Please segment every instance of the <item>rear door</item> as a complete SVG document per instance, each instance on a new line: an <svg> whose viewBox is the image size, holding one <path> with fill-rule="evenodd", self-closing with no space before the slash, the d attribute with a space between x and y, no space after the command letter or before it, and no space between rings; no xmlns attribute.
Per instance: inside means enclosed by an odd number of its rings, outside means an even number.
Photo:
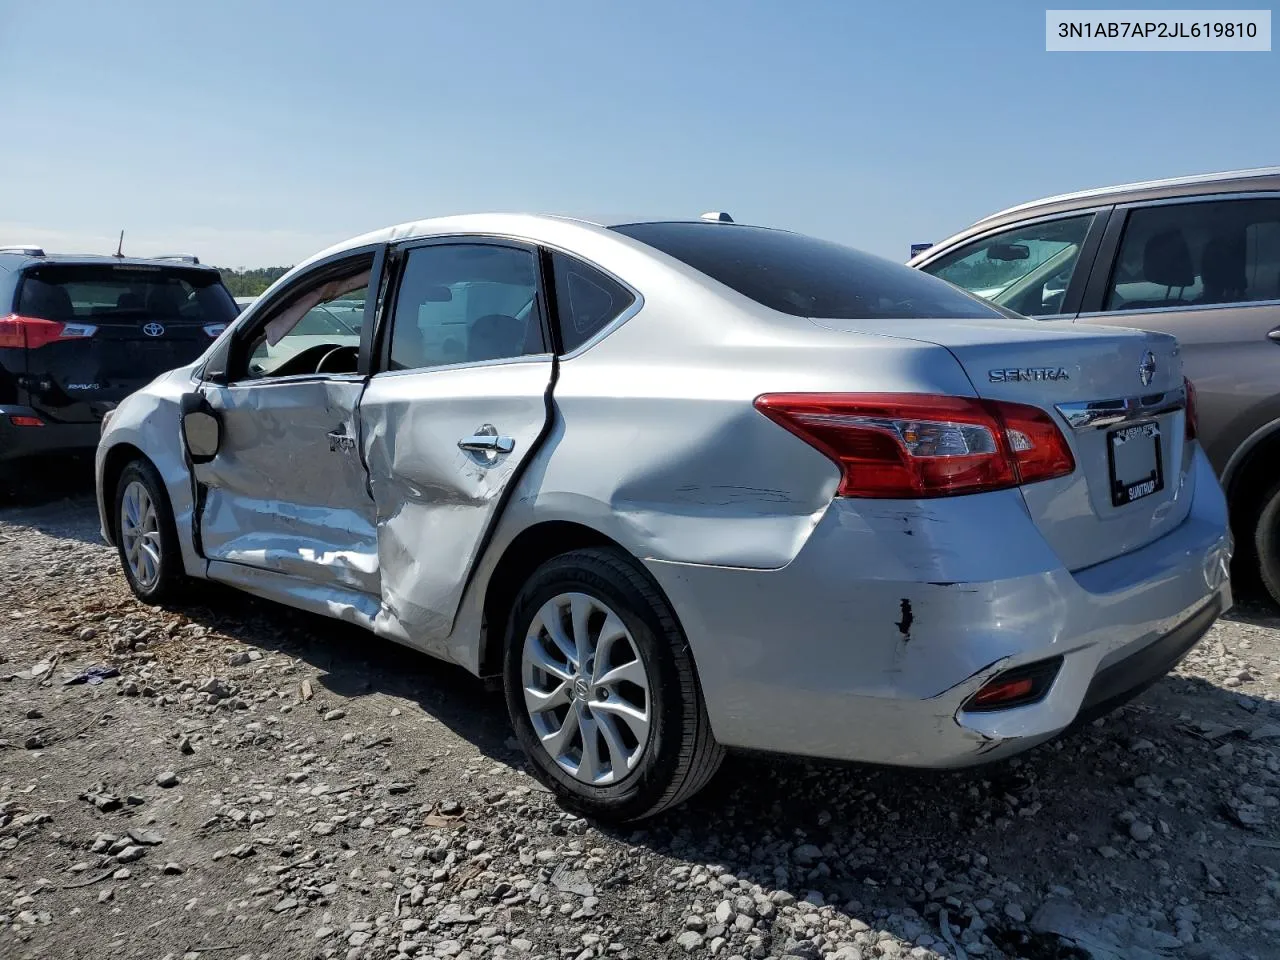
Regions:
<svg viewBox="0 0 1280 960"><path fill-rule="evenodd" d="M201 390L221 424L221 443L214 460L192 467L199 495L198 532L201 551L210 560L281 573L311 584L379 596L373 504L359 447L358 403L367 379L362 367L361 335L368 308L366 294L377 256L371 252L323 264L276 295L230 336L223 371L208 372ZM210 564L209 576L220 579L218 564Z"/></svg>
<svg viewBox="0 0 1280 960"><path fill-rule="evenodd" d="M17 315L43 321L29 330L24 383L28 404L55 422L92 422L101 419L104 412L163 372L195 360L236 315L235 304L216 271L191 267L129 263L50 263L27 268L19 284L16 300Z"/></svg>
<svg viewBox="0 0 1280 960"><path fill-rule="evenodd" d="M1080 323L1141 328L1172 334L1180 342L1185 373L1197 388L1201 439L1213 464L1220 472L1238 445L1257 427L1280 418L1280 195L1225 196L1216 195L1118 207L1112 217L1082 304Z"/></svg>
<svg viewBox="0 0 1280 960"><path fill-rule="evenodd" d="M432 648L448 637L466 583L514 478L536 448L548 425L549 394L556 369L547 329L542 257L533 246L497 239L451 238L407 245L396 252L398 277L381 319L379 370L372 378L360 404L360 427L375 508L382 597L381 626L388 632Z"/></svg>

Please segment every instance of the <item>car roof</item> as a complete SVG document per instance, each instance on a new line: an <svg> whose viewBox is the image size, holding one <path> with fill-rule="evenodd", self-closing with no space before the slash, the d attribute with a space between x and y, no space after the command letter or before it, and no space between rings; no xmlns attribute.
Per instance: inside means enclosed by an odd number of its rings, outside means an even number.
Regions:
<svg viewBox="0 0 1280 960"><path fill-rule="evenodd" d="M90 265L94 264L160 267L168 266L176 268L202 270L216 272L215 267L192 262L194 258L180 257L117 257L113 255L42 253L38 254L0 250L0 268L8 270L19 270L30 265L57 264Z"/></svg>
<svg viewBox="0 0 1280 960"><path fill-rule="evenodd" d="M960 231L933 245L907 262L914 263L929 259L940 251L973 234L1007 223L1014 223L1038 217L1107 205L1167 199L1211 193L1239 193L1280 190L1280 166L1274 166L1128 183L1055 195L1012 206L986 216Z"/></svg>

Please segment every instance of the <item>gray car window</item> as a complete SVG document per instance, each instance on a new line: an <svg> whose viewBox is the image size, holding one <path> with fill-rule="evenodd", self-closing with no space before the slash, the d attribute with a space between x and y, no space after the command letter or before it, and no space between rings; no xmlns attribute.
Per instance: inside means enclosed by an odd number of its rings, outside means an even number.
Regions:
<svg viewBox="0 0 1280 960"><path fill-rule="evenodd" d="M395 306L390 349L390 370L402 370L517 357L546 352L537 295L537 261L531 250L487 244L446 244L412 248L408 253Z"/></svg>
<svg viewBox="0 0 1280 960"><path fill-rule="evenodd" d="M1129 215L1109 289L1105 309L1111 311L1280 300L1280 199L1256 198L1159 205L1133 210Z"/></svg>
<svg viewBox="0 0 1280 960"><path fill-rule="evenodd" d="M748 226L705 222L650 222L616 226L611 229L650 245L767 307L794 316L837 319L988 318L1003 315L993 307L919 271L838 244L787 231Z"/></svg>
<svg viewBox="0 0 1280 960"><path fill-rule="evenodd" d="M1028 316L1046 316L1062 313L1067 287L1077 266L1080 251L1093 219L1093 214L1017 226L966 244L925 265L921 269L1002 306Z"/></svg>
<svg viewBox="0 0 1280 960"><path fill-rule="evenodd" d="M563 353L572 352L610 323L635 302L635 296L623 286L600 271L577 259L555 251L552 258L559 328Z"/></svg>

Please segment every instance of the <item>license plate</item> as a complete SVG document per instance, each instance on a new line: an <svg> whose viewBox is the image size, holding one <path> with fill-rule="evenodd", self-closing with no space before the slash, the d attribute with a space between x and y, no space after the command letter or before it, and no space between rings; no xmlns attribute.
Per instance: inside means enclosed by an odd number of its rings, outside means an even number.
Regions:
<svg viewBox="0 0 1280 960"><path fill-rule="evenodd" d="M1112 502L1114 506L1123 506L1163 490L1164 482L1162 464L1160 427L1154 421L1118 428L1108 433L1107 442Z"/></svg>

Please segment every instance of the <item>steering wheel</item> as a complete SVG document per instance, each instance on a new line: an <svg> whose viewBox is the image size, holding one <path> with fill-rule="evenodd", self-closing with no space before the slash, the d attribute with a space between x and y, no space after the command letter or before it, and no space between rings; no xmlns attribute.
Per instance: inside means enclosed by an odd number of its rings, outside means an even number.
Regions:
<svg viewBox="0 0 1280 960"><path fill-rule="evenodd" d="M351 352L351 370L337 370L332 372L352 372L358 360L358 347L349 345L342 345L333 348L324 354L318 363L315 369L316 373L326 372L326 366L330 363L331 359L338 357L346 352Z"/></svg>

